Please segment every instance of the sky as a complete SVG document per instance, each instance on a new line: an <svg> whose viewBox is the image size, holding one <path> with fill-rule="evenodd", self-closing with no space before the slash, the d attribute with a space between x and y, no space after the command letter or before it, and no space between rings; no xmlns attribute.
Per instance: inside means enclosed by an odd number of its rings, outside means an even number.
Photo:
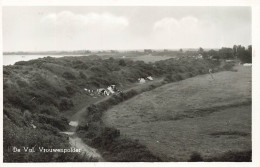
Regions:
<svg viewBox="0 0 260 167"><path fill-rule="evenodd" d="M56 51L65 50L69 51L74 50L99 50L116 49L120 50L139 49L168 49L191 48L212 48L231 47L236 44L247 46L251 44L251 7L186 7L140 7L136 6L118 7L56 7L51 7L3 7L2 32L3 30L3 49L5 52L14 51Z"/></svg>

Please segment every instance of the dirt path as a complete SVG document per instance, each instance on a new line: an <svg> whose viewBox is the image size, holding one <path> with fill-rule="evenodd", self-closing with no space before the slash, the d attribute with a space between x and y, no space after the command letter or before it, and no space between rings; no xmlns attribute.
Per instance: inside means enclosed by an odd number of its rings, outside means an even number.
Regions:
<svg viewBox="0 0 260 167"><path fill-rule="evenodd" d="M79 124L80 119L83 113L86 111L87 105L86 105L74 114L70 119L69 125L70 125L69 131L63 132L60 133L67 134L69 137L69 142L71 146L77 149L79 149L81 150L80 153L85 156L89 159L89 158L93 158L95 160L100 162L104 162L105 161L102 157L100 153L95 149L89 146L82 141L81 138L78 137L76 133L76 129Z"/></svg>
<svg viewBox="0 0 260 167"><path fill-rule="evenodd" d="M91 104L86 104L74 114L69 118L70 123L69 124L71 125L69 131L64 132L60 132L66 134L70 137L69 138L71 146L77 148L77 149L81 149L81 153L86 155L87 157L91 157L96 159L99 161L104 161L104 160L97 150L89 146L82 141L76 134L76 128L80 123L80 121L84 121L84 117L83 119L82 117L86 111L87 107ZM137 83L124 87L126 88L122 91L127 91L131 89L140 89L144 87L151 86L149 85L154 84L163 80L162 78L158 78L148 82L144 84L141 84ZM108 96L106 97L98 97L96 101L95 99L94 102L98 103L99 102L107 99L111 97Z"/></svg>
<svg viewBox="0 0 260 167"><path fill-rule="evenodd" d="M71 126L73 127L69 130L71 131L62 132L60 132L69 136L69 142L72 148L73 147L77 149L80 149L80 153L85 156L88 158L86 159L92 158L97 161L103 162L104 160L97 150L91 147L86 144L77 136L75 132L76 128L76 127ZM77 121L72 121L69 123L74 122L72 123L77 123Z"/></svg>
<svg viewBox="0 0 260 167"><path fill-rule="evenodd" d="M97 161L104 162L104 160L101 155L97 152L97 150L87 145L78 137L74 135L74 136L69 137L69 140L72 147L76 148L81 150L81 153L88 157L91 157L97 160Z"/></svg>

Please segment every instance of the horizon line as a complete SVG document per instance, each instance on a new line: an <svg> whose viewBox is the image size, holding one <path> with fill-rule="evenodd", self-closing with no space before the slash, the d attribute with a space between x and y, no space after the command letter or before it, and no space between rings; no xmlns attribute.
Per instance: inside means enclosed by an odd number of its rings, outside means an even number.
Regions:
<svg viewBox="0 0 260 167"><path fill-rule="evenodd" d="M145 49L158 50L170 50L174 51L182 49L182 50L195 49L203 48L204 49L220 49L224 47L225 48L225 46L220 46L222 47L189 47L183 48L160 48L154 49L150 48L136 49L85 49L69 50L49 50L33 51L20 51L22 50L16 51L4 51L1 53L17 53L21 52L26 53L36 53L53 52L69 52L86 51L144 51ZM247 45L246 44L245 47L247 47L251 45L251 44ZM231 47L226 47L226 48L230 48ZM235 46L239 46L239 45L237 45ZM243 46L245 45L240 45L242 46Z"/></svg>

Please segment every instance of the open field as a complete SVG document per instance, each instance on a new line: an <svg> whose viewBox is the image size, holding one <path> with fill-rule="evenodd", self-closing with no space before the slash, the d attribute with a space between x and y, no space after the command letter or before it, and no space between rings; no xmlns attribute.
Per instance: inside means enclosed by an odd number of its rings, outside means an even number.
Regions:
<svg viewBox="0 0 260 167"><path fill-rule="evenodd" d="M146 55L143 55L139 56L133 56L125 57L134 61L144 61L145 63L149 63L149 62L153 63L157 61L164 60L166 60L171 58L173 57L167 56L160 56Z"/></svg>
<svg viewBox="0 0 260 167"><path fill-rule="evenodd" d="M208 159L220 156L229 151L237 152L238 151L246 151L251 150L251 67L237 66L238 72L220 72L213 75L215 80L212 80L209 75L204 75L191 78L182 81L169 84L141 94L112 108L105 112L102 119L107 126L111 126L120 130L122 136L135 140L136 138L142 144L146 146L154 155L158 156L164 161L188 161L192 152L198 152L204 159Z"/></svg>

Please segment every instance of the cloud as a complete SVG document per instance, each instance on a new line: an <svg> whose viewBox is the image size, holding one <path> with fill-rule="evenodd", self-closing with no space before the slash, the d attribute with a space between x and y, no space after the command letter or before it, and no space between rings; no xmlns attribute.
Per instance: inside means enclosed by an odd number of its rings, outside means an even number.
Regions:
<svg viewBox="0 0 260 167"><path fill-rule="evenodd" d="M96 31L100 29L103 30L111 30L115 31L118 30L122 30L129 25L127 18L120 16L120 17L113 15L109 13L99 13L77 14L73 13L70 11L61 11L63 12L55 13L51 13L45 16L41 19L41 23L47 28L51 29L55 29L56 33L58 32L56 31L70 33L85 31L96 30Z"/></svg>
<svg viewBox="0 0 260 167"><path fill-rule="evenodd" d="M196 28L198 24L198 19L194 17L188 16L189 17L185 17L179 20L175 19L176 18L171 18L167 17L155 22L153 27L155 31L161 31L168 30L166 31L177 30L183 30L183 28L187 30L188 29Z"/></svg>
<svg viewBox="0 0 260 167"><path fill-rule="evenodd" d="M209 43L214 40L220 40L217 38L219 38L216 34L216 28L215 23L207 20L207 21L200 19L200 20L195 17L191 16L185 16L180 19L176 19L172 17L167 17L162 19L155 22L153 26L153 40L157 41L156 45L162 47L177 48L185 46L186 47L190 47L209 46ZM205 42L208 41L208 43Z"/></svg>
<svg viewBox="0 0 260 167"><path fill-rule="evenodd" d="M93 13L95 12L84 14L76 14L70 11L63 11L58 13L50 13L41 18L40 22L41 24L42 33L45 34L46 41L51 41L51 47L66 49L73 46L78 49L81 48L99 48L105 47L104 44L111 45L121 43L124 36L126 29L129 26L129 22L127 18L122 16L116 16L110 13Z"/></svg>
<svg viewBox="0 0 260 167"><path fill-rule="evenodd" d="M57 25L75 24L77 25L86 26L98 24L103 25L107 25L110 27L120 26L123 27L128 26L129 22L128 21L125 17L118 17L113 15L109 13L101 13L103 14L95 13L89 13L84 15L82 14L75 14L69 11L63 11L59 13L52 13L42 18L42 23L49 23Z"/></svg>

